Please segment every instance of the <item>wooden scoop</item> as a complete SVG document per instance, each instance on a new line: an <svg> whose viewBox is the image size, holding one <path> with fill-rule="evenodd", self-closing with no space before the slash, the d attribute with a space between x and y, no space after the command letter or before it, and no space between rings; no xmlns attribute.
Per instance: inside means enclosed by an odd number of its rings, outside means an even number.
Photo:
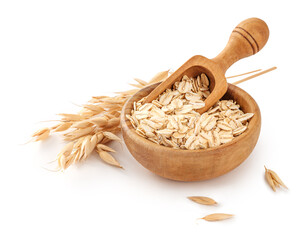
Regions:
<svg viewBox="0 0 307 240"><path fill-rule="evenodd" d="M225 48L219 55L212 59L208 59L199 55L193 56L176 71L154 89L146 98L145 103L151 102L167 89L172 87L175 82L181 80L184 75L191 77L195 77L202 73L206 74L210 81L210 86L209 86L211 93L205 101L205 107L198 109L198 113L203 113L215 104L226 93L228 86L225 76L225 73L232 64L241 59L252 55L261 50L267 42L269 35L269 30L267 25L263 20L256 18L250 18L243 21L235 27L231 34L228 42Z"/></svg>

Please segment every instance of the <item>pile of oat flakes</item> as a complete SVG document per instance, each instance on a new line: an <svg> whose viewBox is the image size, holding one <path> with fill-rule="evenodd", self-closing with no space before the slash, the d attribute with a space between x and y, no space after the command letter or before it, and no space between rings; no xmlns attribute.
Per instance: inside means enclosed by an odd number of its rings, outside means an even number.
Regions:
<svg viewBox="0 0 307 240"><path fill-rule="evenodd" d="M139 101L134 103L134 108L127 117L139 135L157 144L178 149L189 149L189 150L210 148L219 146L230 141L241 134L247 129L248 121L255 114L251 113L244 113L238 104L232 100L220 100L206 112L201 114L196 111L205 106L205 100L210 93L209 86L210 83L206 75L203 73L195 78L190 78L185 76L179 81L174 84L172 88L165 91L155 100L150 103L143 104L144 98Z"/></svg>

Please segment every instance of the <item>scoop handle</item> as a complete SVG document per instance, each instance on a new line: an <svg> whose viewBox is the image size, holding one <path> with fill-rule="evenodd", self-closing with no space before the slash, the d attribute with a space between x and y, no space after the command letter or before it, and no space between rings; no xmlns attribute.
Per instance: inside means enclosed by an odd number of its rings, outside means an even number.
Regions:
<svg viewBox="0 0 307 240"><path fill-rule="evenodd" d="M216 57L212 59L215 62L220 66L221 70L225 73L230 66L237 61L241 59L255 54L263 48L267 41L269 37L269 30L267 24L262 20L258 18L250 18L245 20L238 24L232 32L230 36L229 40L226 46L220 54Z"/></svg>

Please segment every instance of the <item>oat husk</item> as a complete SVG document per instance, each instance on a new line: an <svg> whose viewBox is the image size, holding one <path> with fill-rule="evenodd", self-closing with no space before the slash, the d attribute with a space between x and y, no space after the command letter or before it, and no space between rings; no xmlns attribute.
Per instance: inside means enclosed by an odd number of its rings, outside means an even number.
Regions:
<svg viewBox="0 0 307 240"><path fill-rule="evenodd" d="M276 191L276 188L283 187L283 188L288 189L288 188L283 182L277 174L277 173L270 169L267 169L266 166L264 166L265 170L265 178L267 182L274 192Z"/></svg>
<svg viewBox="0 0 307 240"><path fill-rule="evenodd" d="M218 203L213 199L208 197L198 196L191 196L187 198L199 204L206 205L215 205Z"/></svg>
<svg viewBox="0 0 307 240"><path fill-rule="evenodd" d="M232 218L235 215L231 214L219 213L216 213L207 215L206 216L201 219L203 219L207 221L220 221Z"/></svg>

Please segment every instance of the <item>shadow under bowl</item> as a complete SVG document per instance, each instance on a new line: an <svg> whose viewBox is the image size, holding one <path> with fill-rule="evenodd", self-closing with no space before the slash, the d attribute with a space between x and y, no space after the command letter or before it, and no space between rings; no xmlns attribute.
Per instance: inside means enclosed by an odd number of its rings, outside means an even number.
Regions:
<svg viewBox="0 0 307 240"><path fill-rule="evenodd" d="M247 130L239 136L235 138L231 141L218 147L198 150L189 150L175 149L156 144L138 135L126 115L131 113L133 107L133 103L148 95L159 83L157 83L142 89L133 95L125 104L121 113L121 124L123 137L126 145L132 155L139 163L152 172L165 178L180 181L197 181L211 179L227 173L242 163L252 152L257 142L260 133L261 125L261 115L259 107L253 98L246 92L240 88L232 84L228 84L228 90L222 99L231 99L237 102L245 113L255 113L249 122Z"/></svg>

